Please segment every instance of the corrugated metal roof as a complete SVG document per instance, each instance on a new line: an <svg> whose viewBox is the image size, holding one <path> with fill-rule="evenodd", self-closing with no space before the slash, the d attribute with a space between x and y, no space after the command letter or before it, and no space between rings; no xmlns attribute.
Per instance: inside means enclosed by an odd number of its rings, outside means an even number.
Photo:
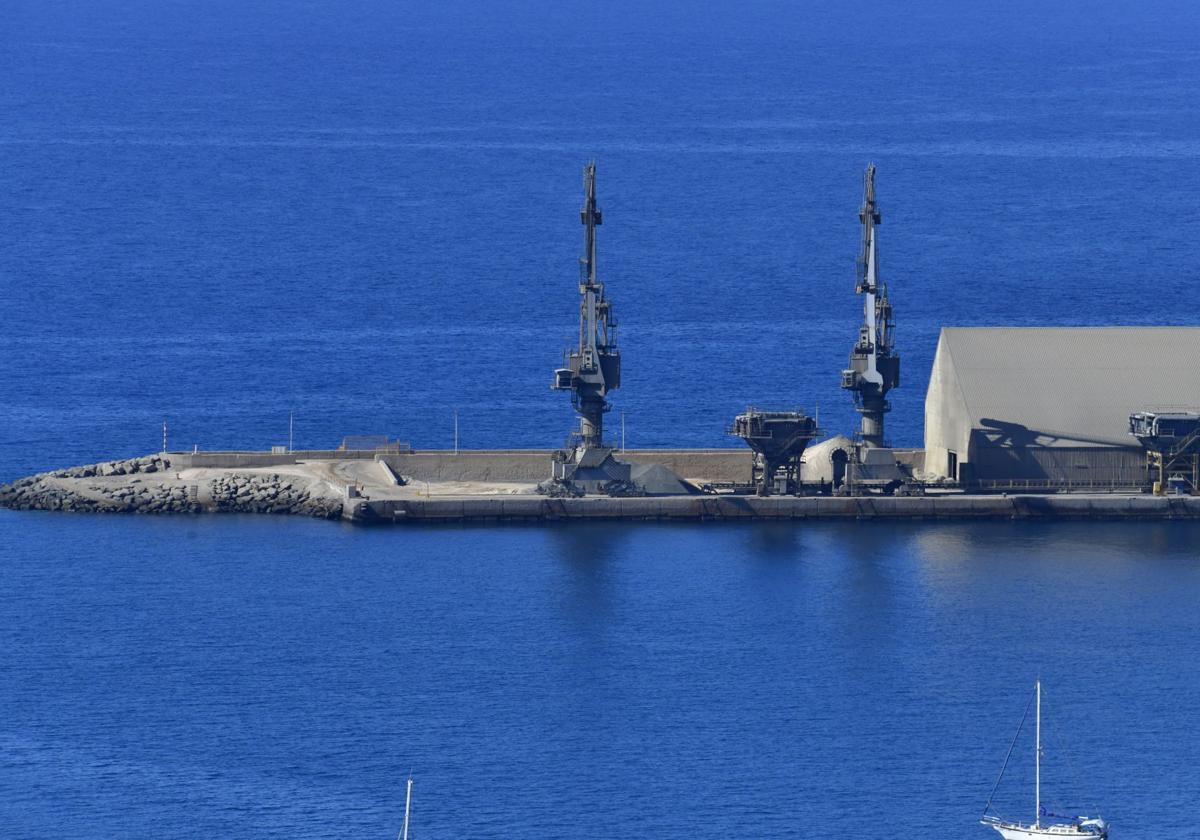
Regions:
<svg viewBox="0 0 1200 840"><path fill-rule="evenodd" d="M1077 445L1084 442L1135 445L1127 433L1129 413L1146 408L1200 404L1200 327L1107 327L1017 328L995 327L991 328L943 328L941 339L952 360L957 382L974 427L995 429L998 438L1008 434L1027 437L1025 430L1038 433L1038 445Z"/></svg>

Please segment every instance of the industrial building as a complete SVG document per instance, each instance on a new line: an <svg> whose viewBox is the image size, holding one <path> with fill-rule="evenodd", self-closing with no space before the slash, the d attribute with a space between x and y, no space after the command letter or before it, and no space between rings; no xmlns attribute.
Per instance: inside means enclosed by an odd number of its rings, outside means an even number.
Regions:
<svg viewBox="0 0 1200 840"><path fill-rule="evenodd" d="M1001 489L1007 486L1066 488L1140 488L1148 485L1147 452L1130 433L1130 414L1195 405L1200 399L1200 327L1104 327L1026 328L942 328L925 403L925 475L982 489Z"/></svg>

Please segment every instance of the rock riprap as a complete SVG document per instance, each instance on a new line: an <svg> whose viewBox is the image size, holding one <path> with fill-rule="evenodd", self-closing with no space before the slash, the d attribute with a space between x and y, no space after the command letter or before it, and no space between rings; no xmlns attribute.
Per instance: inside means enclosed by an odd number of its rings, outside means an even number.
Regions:
<svg viewBox="0 0 1200 840"><path fill-rule="evenodd" d="M169 459L162 456L149 456L46 472L0 486L0 506L21 510L163 514L218 512L293 514L335 519L342 514L342 501L294 479L278 474L230 473L216 477L188 480L172 473Z"/></svg>
<svg viewBox="0 0 1200 840"><path fill-rule="evenodd" d="M147 513L201 513L203 509L196 497L195 485L183 485L160 482L151 483L135 481L127 485L119 486L93 484L86 485L87 494L83 496L82 503L93 502L96 506L92 508L83 507L80 500L75 500L75 508L60 508L70 510L102 510L112 512Z"/></svg>
<svg viewBox="0 0 1200 840"><path fill-rule="evenodd" d="M335 518L342 514L342 502L322 496L315 496L286 477L278 474L262 475L230 474L211 480L210 495L216 510L226 512L272 513L307 515L322 518Z"/></svg>
<svg viewBox="0 0 1200 840"><path fill-rule="evenodd" d="M171 467L168 457L156 455L137 458L106 462L76 467L44 473L33 477L77 478L118 476L162 472L166 471Z"/></svg>

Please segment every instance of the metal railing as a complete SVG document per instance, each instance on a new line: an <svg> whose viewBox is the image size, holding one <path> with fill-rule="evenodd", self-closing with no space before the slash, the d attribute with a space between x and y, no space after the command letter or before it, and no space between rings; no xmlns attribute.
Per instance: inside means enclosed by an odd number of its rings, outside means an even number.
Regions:
<svg viewBox="0 0 1200 840"><path fill-rule="evenodd" d="M1147 492L1150 488L1150 479L1148 477L1135 480L1130 479L1124 480L1111 479L1107 481L1056 479L1004 479L980 480L954 485L964 490L1007 491L1024 490L1034 492L1103 492L1116 493Z"/></svg>

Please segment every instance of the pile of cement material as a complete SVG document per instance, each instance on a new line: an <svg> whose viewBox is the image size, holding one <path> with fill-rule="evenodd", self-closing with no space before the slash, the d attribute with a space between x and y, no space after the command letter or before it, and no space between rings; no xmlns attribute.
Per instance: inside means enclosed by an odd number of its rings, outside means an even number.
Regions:
<svg viewBox="0 0 1200 840"><path fill-rule="evenodd" d="M631 481L644 495L653 496L688 495L698 494L700 491L693 485L680 479L673 471L664 466L657 464L647 464L633 463L631 467Z"/></svg>
<svg viewBox="0 0 1200 840"><path fill-rule="evenodd" d="M634 463L621 461L609 454L602 458L595 458L592 462L576 465L567 480L548 480L538 485L536 492L542 495L561 498L582 496L589 493L614 497L669 496L696 494L700 492L695 486L682 480L671 470L659 464Z"/></svg>

